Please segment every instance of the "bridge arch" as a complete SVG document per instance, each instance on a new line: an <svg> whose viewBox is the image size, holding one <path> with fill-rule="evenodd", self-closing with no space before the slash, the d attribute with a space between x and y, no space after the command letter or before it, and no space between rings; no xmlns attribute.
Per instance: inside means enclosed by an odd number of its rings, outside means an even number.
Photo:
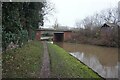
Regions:
<svg viewBox="0 0 120 80"><path fill-rule="evenodd" d="M53 34L53 41L57 42L61 42L71 40L72 38L72 31L68 30L64 31L60 30L53 30L43 29L40 29L36 30L36 38L35 36L36 40L41 40L41 39L43 32L47 32Z"/></svg>

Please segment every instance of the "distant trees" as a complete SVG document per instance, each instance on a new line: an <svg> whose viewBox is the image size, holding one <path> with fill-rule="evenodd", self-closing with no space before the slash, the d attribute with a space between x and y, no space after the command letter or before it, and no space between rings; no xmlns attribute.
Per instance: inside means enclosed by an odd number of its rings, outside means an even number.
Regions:
<svg viewBox="0 0 120 80"><path fill-rule="evenodd" d="M57 19L56 19L53 26L54 29L58 29L58 28L60 25L58 23Z"/></svg>
<svg viewBox="0 0 120 80"><path fill-rule="evenodd" d="M26 42L30 39L34 39L35 34L35 30L38 28L40 27L38 26L43 26L44 24L43 19L44 21L44 17L46 13L50 12L45 10L49 10L47 9L43 9L47 6L47 2L3 2L2 5L2 44L3 52L11 42L20 46L22 46L22 44Z"/></svg>
<svg viewBox="0 0 120 80"><path fill-rule="evenodd" d="M99 13L94 14L93 16L89 16L84 19L80 21L77 21L76 24L77 28L79 28L79 34L76 35L76 37L78 41L78 42L82 42L91 44L95 44L104 45L101 41L102 41L102 37L100 36L101 32L100 29L101 31L101 26L105 23L109 22L110 23L116 24L117 26L118 20L118 9L116 6L115 8L111 8L104 10L103 10ZM112 41L116 44L113 46L117 46L116 43L117 45L117 41L114 42L114 40L117 40L118 36L117 37L117 33L118 35L117 30L114 30L112 31L113 35L112 33L110 37L112 40L113 41L108 40L108 42L112 44ZM78 37L77 35L79 35L79 39ZM106 46L108 46L107 43Z"/></svg>
<svg viewBox="0 0 120 80"><path fill-rule="evenodd" d="M94 27L100 26L104 23L108 22L113 23L115 23L115 25L118 21L118 9L116 6L115 8L111 8L104 10L101 11L101 13L97 13L92 16L89 16L84 19L81 21L76 22L77 24L77 27L81 27L81 25L84 25L85 28L91 27L92 28L91 26L96 26ZM81 24L78 25L79 22Z"/></svg>

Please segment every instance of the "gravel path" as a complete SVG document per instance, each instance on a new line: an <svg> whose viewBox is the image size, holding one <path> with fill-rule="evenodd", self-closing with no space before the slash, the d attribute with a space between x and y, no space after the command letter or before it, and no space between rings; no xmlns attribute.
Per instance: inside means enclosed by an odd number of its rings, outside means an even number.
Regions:
<svg viewBox="0 0 120 80"><path fill-rule="evenodd" d="M50 63L48 51L46 42L43 42L44 50L43 61L41 70L40 74L40 78L49 78L50 76Z"/></svg>

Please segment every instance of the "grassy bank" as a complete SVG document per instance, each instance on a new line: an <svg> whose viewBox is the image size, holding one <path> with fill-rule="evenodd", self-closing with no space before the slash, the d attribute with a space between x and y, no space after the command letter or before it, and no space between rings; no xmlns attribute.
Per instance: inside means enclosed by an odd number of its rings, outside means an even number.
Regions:
<svg viewBox="0 0 120 80"><path fill-rule="evenodd" d="M3 62L2 67L3 65L3 75L4 79L6 77L12 77L16 78L20 77L18 78L22 77L20 78L25 77L39 77L41 67L42 63L42 59L41 61L43 54L43 48L42 43L41 43L37 41L32 41L28 43L21 48L16 49L7 51L6 53L2 53Z"/></svg>
<svg viewBox="0 0 120 80"><path fill-rule="evenodd" d="M56 45L50 44L48 44L48 48L50 57L51 71L51 77L64 78L68 77L69 78L100 78L99 76L86 66L84 65L75 58L71 56L64 50Z"/></svg>

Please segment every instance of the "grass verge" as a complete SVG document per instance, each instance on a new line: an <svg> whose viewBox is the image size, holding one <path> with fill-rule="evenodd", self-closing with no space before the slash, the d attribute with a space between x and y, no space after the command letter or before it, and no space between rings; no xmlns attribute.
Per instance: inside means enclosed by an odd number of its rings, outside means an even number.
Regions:
<svg viewBox="0 0 120 80"><path fill-rule="evenodd" d="M91 70L91 69L84 65L79 61L75 58L71 56L70 55L70 54L65 51L65 50L61 48L56 45L52 44L49 43L48 45L48 49L50 57L51 71L51 77L60 78L100 78L96 73Z"/></svg>
<svg viewBox="0 0 120 80"><path fill-rule="evenodd" d="M42 65L43 47L42 43L41 43L38 41L32 41L26 44L21 48L19 48L7 51L6 53L2 53L2 57L3 61L2 63L3 71L3 78L26 78L33 77L31 78L39 77L41 66L42 68L41 64Z"/></svg>

